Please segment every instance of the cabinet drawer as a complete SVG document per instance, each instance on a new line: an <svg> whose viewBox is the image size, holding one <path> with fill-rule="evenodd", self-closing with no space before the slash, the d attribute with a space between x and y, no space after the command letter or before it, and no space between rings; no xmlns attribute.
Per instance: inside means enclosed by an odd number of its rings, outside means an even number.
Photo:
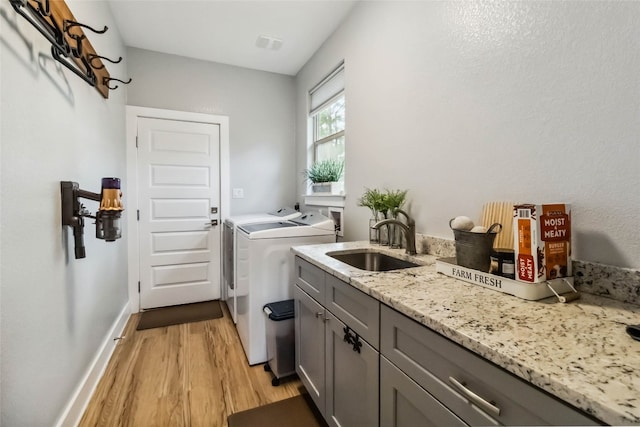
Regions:
<svg viewBox="0 0 640 427"><path fill-rule="evenodd" d="M324 305L325 299L325 271L301 258L296 256L295 259L295 272L296 284L303 290L317 301Z"/></svg>
<svg viewBox="0 0 640 427"><path fill-rule="evenodd" d="M327 275L325 284L326 288L325 301L325 307L337 317L376 349L376 351L379 347L380 303L375 299L331 275Z"/></svg>
<svg viewBox="0 0 640 427"><path fill-rule="evenodd" d="M467 425L437 400L384 357L380 357L380 425L385 427L446 426L463 426Z"/></svg>
<svg viewBox="0 0 640 427"><path fill-rule="evenodd" d="M493 424L518 425L597 425L598 423L578 410L544 392L420 324L384 305L381 310L381 353L458 416L471 425L489 425ZM470 392L475 394L478 398L473 397Z"/></svg>

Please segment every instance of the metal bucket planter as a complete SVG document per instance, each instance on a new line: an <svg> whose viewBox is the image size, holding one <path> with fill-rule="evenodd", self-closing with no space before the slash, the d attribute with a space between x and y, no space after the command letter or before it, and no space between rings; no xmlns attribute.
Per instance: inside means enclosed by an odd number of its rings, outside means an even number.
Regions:
<svg viewBox="0 0 640 427"><path fill-rule="evenodd" d="M454 234L456 251L456 263L460 266L484 272L490 272L490 257L496 235L502 230L502 225L498 223L493 223L485 233L480 233L458 230L452 228ZM451 227L452 218L449 223Z"/></svg>

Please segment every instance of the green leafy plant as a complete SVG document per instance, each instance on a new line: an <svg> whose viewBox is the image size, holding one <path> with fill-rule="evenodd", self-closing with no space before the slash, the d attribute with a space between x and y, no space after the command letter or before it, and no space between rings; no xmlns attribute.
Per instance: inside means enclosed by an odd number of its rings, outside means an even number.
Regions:
<svg viewBox="0 0 640 427"><path fill-rule="evenodd" d="M344 171L344 162L340 160L327 159L319 162L315 162L312 166L304 171L307 180L313 183L336 182L340 180Z"/></svg>
<svg viewBox="0 0 640 427"><path fill-rule="evenodd" d="M385 210L391 214L391 216L395 216L395 210L401 208L406 200L406 196L409 190L386 190L384 197Z"/></svg>
<svg viewBox="0 0 640 427"><path fill-rule="evenodd" d="M384 190L384 192L377 189L373 189L365 188L365 192L363 194L358 200L358 206L367 207L371 210L373 215L377 218L380 213L384 218L388 218L390 213L392 217L395 210L402 207L405 203L408 190Z"/></svg>
<svg viewBox="0 0 640 427"><path fill-rule="evenodd" d="M377 218L379 212L386 209L385 207L384 194L377 189L373 189L365 188L365 192L363 194L358 200L358 206L367 207L370 209L374 217Z"/></svg>

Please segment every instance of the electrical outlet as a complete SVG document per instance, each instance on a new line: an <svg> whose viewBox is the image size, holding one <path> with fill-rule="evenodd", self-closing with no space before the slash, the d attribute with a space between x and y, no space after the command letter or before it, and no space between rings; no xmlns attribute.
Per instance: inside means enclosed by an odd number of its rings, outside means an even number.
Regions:
<svg viewBox="0 0 640 427"><path fill-rule="evenodd" d="M232 191L232 198L237 199L244 198L244 189L242 188L233 188Z"/></svg>

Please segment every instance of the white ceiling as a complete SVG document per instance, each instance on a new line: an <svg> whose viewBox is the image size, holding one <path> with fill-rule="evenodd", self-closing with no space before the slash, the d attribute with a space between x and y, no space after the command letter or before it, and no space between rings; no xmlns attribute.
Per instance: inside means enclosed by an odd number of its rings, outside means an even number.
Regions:
<svg viewBox="0 0 640 427"><path fill-rule="evenodd" d="M354 5L356 1L338 0L296 0L282 1L260 0L110 0L111 9L124 42L128 46L283 74L295 75L313 54L340 24ZM281 39L283 43L279 50L270 50L256 47L256 40L261 35Z"/></svg>

